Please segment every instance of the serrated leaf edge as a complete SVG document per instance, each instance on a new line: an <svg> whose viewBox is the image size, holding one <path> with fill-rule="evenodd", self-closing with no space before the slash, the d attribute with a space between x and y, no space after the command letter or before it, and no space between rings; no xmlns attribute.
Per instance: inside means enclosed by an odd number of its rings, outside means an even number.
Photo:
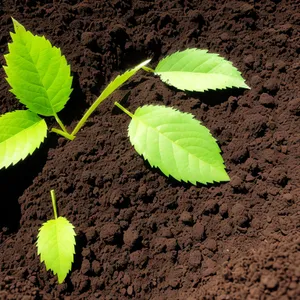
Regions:
<svg viewBox="0 0 300 300"><path fill-rule="evenodd" d="M203 89L199 90L195 90L179 89L188 92L199 92L212 91L223 90L227 88L240 88L251 89L247 84L245 79L243 78L242 74L239 70L239 69L234 66L233 62L230 61L225 58L219 54L217 53L210 53L208 49L188 48L184 50L179 50L175 52L168 55L161 60L157 66L154 71L154 74L160 77L162 81L169 85L174 87L177 88L176 86L171 83L168 79L162 79L162 75L166 72L157 72L157 67L162 67L167 59L173 55L175 55L179 53L190 51L199 51L199 50L204 52L204 54L208 54L212 56L216 56L223 59L228 63L236 70L243 80L243 86L238 87L233 85L227 85L223 87L218 87L214 89L203 87ZM171 71L175 73L177 71ZM223 75L225 74L220 74Z"/></svg>
<svg viewBox="0 0 300 300"><path fill-rule="evenodd" d="M143 156L144 159L148 161L151 167L154 167L160 170L164 175L168 177L172 177L176 180L180 182L189 182L192 184L196 185L197 183L204 184L212 183L217 182L225 182L230 181L230 178L227 172L226 173L226 168L224 160L222 156L221 155L222 152L221 148L218 146L220 156L221 156L223 167L221 171L224 171L224 175L226 174L228 178L223 180L217 181L214 180L210 181L202 182L198 181L194 181L179 179L175 178L173 175L168 172L168 174L166 174L160 169L158 165L152 164L148 158L145 154L146 153L139 153L136 149L139 155ZM202 126L206 129L207 129L212 139L217 143L217 140L211 135L210 131L206 126L202 125L200 121L196 119L194 115L190 113L186 112L183 112L176 108L172 107L166 107L172 109L175 111L188 116L192 119L198 122L200 126ZM135 114L140 108L145 107L157 106L161 106L162 105L145 105L141 107L138 107L134 114L133 113L132 119L138 118ZM162 135L172 143L174 142L171 140L162 133L158 133ZM194 157L199 160L199 158L192 154L188 154ZM133 145L135 149L135 144L131 144ZM128 134L129 138L131 137ZM180 148L182 148L181 145ZM143 121L138 121L141 122Z"/></svg>

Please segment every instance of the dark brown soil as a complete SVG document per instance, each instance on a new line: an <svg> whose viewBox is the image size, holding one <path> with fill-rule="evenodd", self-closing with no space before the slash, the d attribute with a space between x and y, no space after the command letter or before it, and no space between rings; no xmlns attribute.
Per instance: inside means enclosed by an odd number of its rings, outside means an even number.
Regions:
<svg viewBox="0 0 300 300"><path fill-rule="evenodd" d="M300 2L295 0L287 1L225 1L209 0L139 1L135 0L87 1L72 0L66 1L2 0L0 4L0 48L2 65L12 29L11 15L36 34L44 35L65 54L71 66L74 79L74 91L68 105L60 115L70 129L105 86L117 74L149 57L153 58L151 66L155 67L159 59L173 52L191 47L203 48L220 54L233 62L240 70L252 90L233 90L200 94L187 94L168 87L158 79L142 71L100 107L74 141L70 142L51 133L41 148L23 162L0 172L1 201L0 206L0 299L216 299L300 299L300 199L300 62ZM133 149L127 137L128 117L114 108L113 102L119 100L133 112L139 105L154 103L170 105L192 113L208 127L219 142L231 181L227 183L208 186L182 184L164 176L157 169L151 169ZM38 230L42 223L53 216L49 190L55 188L60 214L66 217L76 226L77 244L74 266L64 284L58 285L56 278L39 263L35 245ZM1 114L22 107L8 90L4 72L1 67L0 100ZM49 126L54 125L54 120L48 119Z"/></svg>

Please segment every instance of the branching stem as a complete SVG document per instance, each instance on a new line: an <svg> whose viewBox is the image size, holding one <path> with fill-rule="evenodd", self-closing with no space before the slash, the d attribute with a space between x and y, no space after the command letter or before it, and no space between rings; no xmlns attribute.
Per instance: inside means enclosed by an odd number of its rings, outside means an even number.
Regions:
<svg viewBox="0 0 300 300"><path fill-rule="evenodd" d="M55 113L54 112L54 116L57 122L60 126L63 131L67 133L68 133L66 128L62 122L59 118L57 114Z"/></svg>
<svg viewBox="0 0 300 300"><path fill-rule="evenodd" d="M52 127L51 132L54 132L70 140L74 140L75 138L75 136L70 134L67 132L66 132L59 129L53 128Z"/></svg>
<svg viewBox="0 0 300 300"><path fill-rule="evenodd" d="M119 108L130 117L132 118L135 116L133 114L126 109L120 104L117 102L113 103Z"/></svg>

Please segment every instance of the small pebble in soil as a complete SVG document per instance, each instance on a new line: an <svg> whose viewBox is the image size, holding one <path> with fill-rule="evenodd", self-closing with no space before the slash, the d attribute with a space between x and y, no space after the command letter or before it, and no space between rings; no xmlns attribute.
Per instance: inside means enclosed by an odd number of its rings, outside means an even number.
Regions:
<svg viewBox="0 0 300 300"><path fill-rule="evenodd" d="M185 211L181 213L180 217L180 221L185 224L188 225L192 225L193 221L193 217L189 212Z"/></svg>
<svg viewBox="0 0 300 300"><path fill-rule="evenodd" d="M141 250L138 250L130 254L129 258L131 263L133 263L136 267L143 268L146 264L149 258L145 251Z"/></svg>
<svg viewBox="0 0 300 300"><path fill-rule="evenodd" d="M237 176L233 176L231 179L230 184L232 188L236 191L239 191L243 189L243 179L242 181L241 177Z"/></svg>
<svg viewBox="0 0 300 300"><path fill-rule="evenodd" d="M168 238L172 238L174 235L171 230L171 229L167 227L162 227L164 228L161 228L159 232L162 237Z"/></svg>
<svg viewBox="0 0 300 300"><path fill-rule="evenodd" d="M130 228L124 232L123 240L125 245L132 249L136 246L137 246L141 238L136 230Z"/></svg>
<svg viewBox="0 0 300 300"><path fill-rule="evenodd" d="M200 265L202 261L202 255L200 251L201 250L195 250L191 252L189 258L189 262L190 266L195 267L201 266Z"/></svg>
<svg viewBox="0 0 300 300"><path fill-rule="evenodd" d="M262 78L260 76L256 75L252 76L252 77L250 81L250 86L255 87L260 85L262 81Z"/></svg>
<svg viewBox="0 0 300 300"><path fill-rule="evenodd" d="M225 203L224 203L220 206L219 211L220 214L223 218L227 218L228 216L228 205Z"/></svg>
<svg viewBox="0 0 300 300"><path fill-rule="evenodd" d="M106 223L101 229L100 236L105 243L108 244L113 244L117 243L119 238L121 234L120 227L117 225L113 223Z"/></svg>
<svg viewBox="0 0 300 300"><path fill-rule="evenodd" d="M207 239L205 242L204 246L209 250L213 252L215 252L217 249L217 244L215 240L213 239Z"/></svg>
<svg viewBox="0 0 300 300"><path fill-rule="evenodd" d="M131 279L129 275L128 274L124 274L123 279L122 277L122 281L125 286L129 286L131 283Z"/></svg>
<svg viewBox="0 0 300 300"><path fill-rule="evenodd" d="M300 98L296 98L294 99L289 101L288 104L288 109L292 114L296 115L300 114Z"/></svg>
<svg viewBox="0 0 300 300"><path fill-rule="evenodd" d="M264 89L274 95L279 89L279 85L277 79L273 78L268 79L265 83L264 81L263 87Z"/></svg>
<svg viewBox="0 0 300 300"><path fill-rule="evenodd" d="M101 267L102 269L100 262L96 260L95 259L92 263L92 264L91 268L93 272L96 276L100 275L101 271Z"/></svg>
<svg viewBox="0 0 300 300"><path fill-rule="evenodd" d="M127 288L127 293L129 296L133 295L134 291L133 286L132 285Z"/></svg>
<svg viewBox="0 0 300 300"><path fill-rule="evenodd" d="M278 280L274 275L270 274L266 274L262 275L260 280L262 284L264 284L267 288L271 290L275 289L278 285Z"/></svg>
<svg viewBox="0 0 300 300"><path fill-rule="evenodd" d="M216 200L212 199L211 199L206 202L205 207L203 211L203 214L206 215L213 214L217 214L218 212L219 206Z"/></svg>
<svg viewBox="0 0 300 300"><path fill-rule="evenodd" d="M83 259L81 266L81 273L85 275L86 275L90 272L91 268L90 263L87 259Z"/></svg>
<svg viewBox="0 0 300 300"><path fill-rule="evenodd" d="M202 224L198 222L193 226L192 231L192 235L193 239L197 241L201 241L205 239L205 228L203 224L202 226Z"/></svg>
<svg viewBox="0 0 300 300"><path fill-rule="evenodd" d="M243 228L248 226L250 221L251 220L245 207L245 206L239 203L236 203L232 208L230 212L230 214L232 218L233 224L239 227Z"/></svg>
<svg viewBox="0 0 300 300"><path fill-rule="evenodd" d="M273 107L275 103L274 97L266 93L262 93L260 96L259 100L260 104L262 104L264 106L269 107Z"/></svg>
<svg viewBox="0 0 300 300"><path fill-rule="evenodd" d="M254 57L252 57L254 56L250 54L250 55L245 56L244 60L243 60L245 65L249 68L252 68L255 61Z"/></svg>

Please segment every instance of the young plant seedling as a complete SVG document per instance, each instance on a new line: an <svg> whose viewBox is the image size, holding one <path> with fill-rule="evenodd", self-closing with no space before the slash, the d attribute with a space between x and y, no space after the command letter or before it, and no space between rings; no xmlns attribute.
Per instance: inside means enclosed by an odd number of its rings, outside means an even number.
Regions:
<svg viewBox="0 0 300 300"><path fill-rule="evenodd" d="M98 106L110 95L141 68L158 76L166 83L182 90L202 92L208 90L223 89L229 87L249 88L239 71L228 61L216 54L195 48L177 52L162 59L154 70L146 66L151 60L145 61L115 78L104 90L94 103L87 111L70 134L57 114L65 105L70 97L72 80L70 73L70 67L59 49L53 46L43 37L35 36L24 28L20 23L13 19L15 33L11 34L13 42L9 44L9 54L4 55L8 66L4 67L11 90L16 96L28 109L8 113L0 117L0 169L16 163L30 154L41 145L47 134L47 126L45 120L37 115L54 116L61 129L52 128L51 131L73 140L88 118ZM147 145L154 144L159 140L160 149L149 148L149 153L141 147L139 141L143 138L141 133L134 137L134 131L130 129L130 140L138 152L148 159L151 165L159 167L167 176L171 175L178 180L206 183L216 181L226 181L230 179L225 171L219 148L207 129L201 125L190 115L181 113L171 108L151 106L140 107L133 116L128 112L132 119L130 128L138 128L141 132L146 133L145 125L153 133L147 136ZM155 126L165 126L173 135L174 139L164 139L167 134L159 130ZM163 120L162 115L167 113L169 123L157 125L156 113ZM177 149L174 155L170 156L170 146ZM193 126L197 127L197 136L193 136ZM184 145L179 145L178 139L185 140ZM192 151L186 151L193 148L198 149L196 154ZM181 168L179 161L184 157L184 162ZM180 127L180 133L176 131L176 126ZM214 151L209 155L208 150ZM188 139L192 144L187 143Z"/></svg>
<svg viewBox="0 0 300 300"><path fill-rule="evenodd" d="M223 181L229 181L230 179L225 170L224 162L220 153L221 151L216 141L211 135L208 129L195 119L194 116L188 113L183 113L173 108L155 105L146 105L138 108L133 115L116 101L115 105L132 118L128 127L128 133L130 140L136 151L148 161L152 167L157 167L167 176L171 176L177 180L197 184L197 182L204 184Z"/></svg>
<svg viewBox="0 0 300 300"><path fill-rule="evenodd" d="M49 220L41 225L43 226L39 230L38 238L36 243L37 247L38 255L40 255L41 264L44 261L46 266L47 271L52 270L55 275L57 274L59 284L62 283L71 269L75 252L75 238L76 234L74 230L74 226L64 217L58 217L57 213L55 192L52 190L50 191L54 215L54 219Z"/></svg>
<svg viewBox="0 0 300 300"><path fill-rule="evenodd" d="M49 41L43 37L33 35L30 31L28 31L19 23L13 19L15 33L11 33L12 43L9 43L9 52L5 57L7 65L4 69L7 75L7 80L12 89L10 91L16 96L18 100L28 108L28 110L19 110L5 114L0 117L0 169L15 164L34 152L44 140L47 135L47 126L45 120L38 115L46 117L51 116L55 118L61 129L52 128L51 131L61 135L70 140L73 140L88 118L98 106L103 101L140 69L146 65L151 60L146 60L134 68L118 76L110 83L87 111L70 134L57 114L62 110L69 99L72 89L72 78L70 75L70 67L61 52L59 48L53 47Z"/></svg>

